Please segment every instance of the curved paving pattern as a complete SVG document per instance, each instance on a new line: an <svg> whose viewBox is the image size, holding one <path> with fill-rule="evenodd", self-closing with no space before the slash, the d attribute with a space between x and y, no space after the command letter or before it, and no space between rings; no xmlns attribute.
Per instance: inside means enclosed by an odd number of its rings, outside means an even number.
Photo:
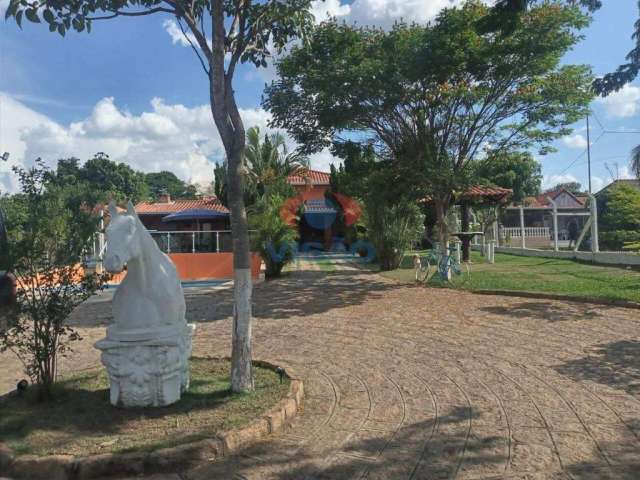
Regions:
<svg viewBox="0 0 640 480"><path fill-rule="evenodd" d="M306 399L303 413L294 420L287 433L250 448L237 456L181 473L188 480L237 479L640 479L640 311L566 302L487 296L395 284L376 275L345 268L329 274L307 269L283 280L258 286L255 293L254 356L290 367L305 380ZM211 309L211 295L189 297L189 317L200 323L195 346L196 353L228 354L230 339L231 294L218 292L215 307Z"/></svg>

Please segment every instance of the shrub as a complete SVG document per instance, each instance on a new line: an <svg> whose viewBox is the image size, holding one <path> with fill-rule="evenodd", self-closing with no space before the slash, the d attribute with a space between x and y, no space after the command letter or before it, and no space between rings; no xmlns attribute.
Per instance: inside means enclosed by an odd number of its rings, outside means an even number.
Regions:
<svg viewBox="0 0 640 480"><path fill-rule="evenodd" d="M398 267L406 250L410 248L412 243L420 239L424 229L424 217L416 203L409 200L400 199L395 203L389 203L371 198L365 202L364 217L364 222L367 228L367 237L375 249L377 259L383 271L394 270Z"/></svg>
<svg viewBox="0 0 640 480"><path fill-rule="evenodd" d="M70 352L70 343L81 338L65 321L73 309L100 288L105 278L94 273L87 273L84 263L85 255L91 245L97 226L97 219L82 201L82 196L79 190L46 184L47 170L38 159L35 166L28 170L14 168L21 185L21 193L1 203L8 209L8 244L1 258L0 270L7 270L14 275L17 286L15 308L5 317L0 328L0 351L11 350L18 356L31 380L39 385L41 398L48 398L57 372L58 356Z"/></svg>
<svg viewBox="0 0 640 480"><path fill-rule="evenodd" d="M250 211L249 221L251 236L252 249L260 253L265 263L266 269L265 278L273 278L280 275L284 266L293 260L296 249L297 231L283 220L281 216L281 211L285 201L284 197L278 194L273 194L260 197Z"/></svg>

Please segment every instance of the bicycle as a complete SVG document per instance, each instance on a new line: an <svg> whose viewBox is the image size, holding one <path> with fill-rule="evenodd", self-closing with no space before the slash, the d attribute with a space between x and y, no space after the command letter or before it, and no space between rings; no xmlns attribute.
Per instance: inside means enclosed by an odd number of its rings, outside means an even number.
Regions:
<svg viewBox="0 0 640 480"><path fill-rule="evenodd" d="M452 283L454 276L462 276L470 279L470 269L467 263L460 264L451 254L446 255L438 254L435 250L431 250L427 255L420 256L414 254L414 265L416 281L427 284L436 273L442 281ZM451 272L453 275L448 274Z"/></svg>

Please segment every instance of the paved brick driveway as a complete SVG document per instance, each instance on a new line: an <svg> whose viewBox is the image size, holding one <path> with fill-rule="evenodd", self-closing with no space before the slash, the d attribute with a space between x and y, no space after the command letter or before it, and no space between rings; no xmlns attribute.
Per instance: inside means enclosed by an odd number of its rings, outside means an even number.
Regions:
<svg viewBox="0 0 640 480"><path fill-rule="evenodd" d="M485 296L399 285L375 275L346 269L327 274L309 269L283 280L257 287L255 297L254 356L288 365L304 378L307 395L304 410L287 434L258 445L240 455L180 474L189 480L230 479L352 479L498 479L640 479L640 311L564 302ZM231 293L221 292L215 295L189 296L189 318L199 322L195 354L228 354L230 339ZM81 325L102 314L107 303L91 305L75 317ZM78 352L83 364L98 361L94 351ZM101 334L102 326L83 329L90 337Z"/></svg>

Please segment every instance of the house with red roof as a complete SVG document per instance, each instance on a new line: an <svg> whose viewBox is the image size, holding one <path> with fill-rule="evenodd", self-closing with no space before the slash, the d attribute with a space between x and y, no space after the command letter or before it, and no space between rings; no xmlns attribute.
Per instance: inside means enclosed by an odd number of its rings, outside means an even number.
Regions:
<svg viewBox="0 0 640 480"><path fill-rule="evenodd" d="M547 246L553 238L553 203L555 202L558 213L558 237L560 241L569 242L572 232L581 232L589 216L588 196L574 193L564 188L544 193L534 197L525 198L522 205L524 216L524 225L532 234L528 235L542 238L540 245L534 245L527 239L529 246ZM511 203L505 210L501 218L503 232L511 232L519 237L520 221L520 204Z"/></svg>

